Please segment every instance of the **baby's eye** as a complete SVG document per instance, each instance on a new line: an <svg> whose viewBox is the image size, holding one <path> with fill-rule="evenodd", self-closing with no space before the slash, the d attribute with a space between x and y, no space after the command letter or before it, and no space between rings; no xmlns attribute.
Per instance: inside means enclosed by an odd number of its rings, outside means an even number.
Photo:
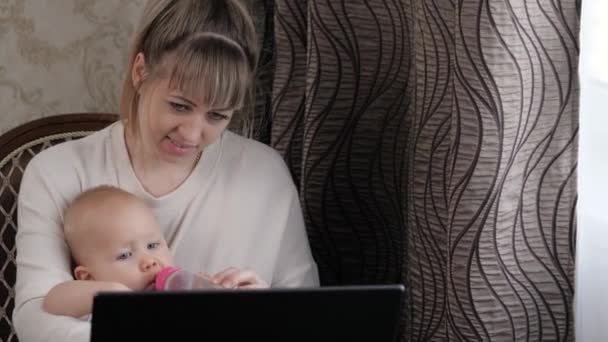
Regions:
<svg viewBox="0 0 608 342"><path fill-rule="evenodd" d="M132 252L128 251L125 251L117 256L116 260L122 261L127 259L132 256Z"/></svg>
<svg viewBox="0 0 608 342"><path fill-rule="evenodd" d="M158 242L151 242L153 243L149 243L147 246L148 249L154 249L159 248L157 247L161 244Z"/></svg>

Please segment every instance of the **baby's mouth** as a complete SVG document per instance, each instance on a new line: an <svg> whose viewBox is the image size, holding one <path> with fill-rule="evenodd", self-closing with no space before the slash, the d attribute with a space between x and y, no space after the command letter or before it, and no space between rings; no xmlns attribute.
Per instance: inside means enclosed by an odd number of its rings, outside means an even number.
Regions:
<svg viewBox="0 0 608 342"><path fill-rule="evenodd" d="M155 289L155 280L153 280L143 289L146 291L154 291Z"/></svg>

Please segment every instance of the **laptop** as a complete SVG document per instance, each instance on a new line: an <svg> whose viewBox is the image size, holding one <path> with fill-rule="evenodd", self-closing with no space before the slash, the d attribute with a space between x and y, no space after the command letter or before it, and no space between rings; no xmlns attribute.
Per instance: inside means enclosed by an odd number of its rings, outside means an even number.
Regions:
<svg viewBox="0 0 608 342"><path fill-rule="evenodd" d="M123 341L302 341L397 342L404 291L403 285L369 285L361 286L250 290L204 290L165 292L124 292L100 293L94 299L91 336L91 342Z"/></svg>

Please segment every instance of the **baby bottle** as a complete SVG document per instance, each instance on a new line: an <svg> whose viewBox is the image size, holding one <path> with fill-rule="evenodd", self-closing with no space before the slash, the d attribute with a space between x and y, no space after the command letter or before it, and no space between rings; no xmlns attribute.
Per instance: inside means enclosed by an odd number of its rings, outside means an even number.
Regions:
<svg viewBox="0 0 608 342"><path fill-rule="evenodd" d="M220 286L213 283L211 279L207 278L202 275L193 273L178 267L165 267L156 275L155 282L155 289L160 291L171 290L207 289L220 288Z"/></svg>

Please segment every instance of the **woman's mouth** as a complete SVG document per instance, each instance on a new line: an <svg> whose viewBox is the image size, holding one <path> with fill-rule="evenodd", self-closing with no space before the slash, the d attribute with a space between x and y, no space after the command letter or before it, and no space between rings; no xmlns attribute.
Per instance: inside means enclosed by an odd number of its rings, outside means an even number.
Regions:
<svg viewBox="0 0 608 342"><path fill-rule="evenodd" d="M172 154L179 156L184 156L193 152L196 151L197 145L177 141L168 136L167 136L165 140L165 148Z"/></svg>

